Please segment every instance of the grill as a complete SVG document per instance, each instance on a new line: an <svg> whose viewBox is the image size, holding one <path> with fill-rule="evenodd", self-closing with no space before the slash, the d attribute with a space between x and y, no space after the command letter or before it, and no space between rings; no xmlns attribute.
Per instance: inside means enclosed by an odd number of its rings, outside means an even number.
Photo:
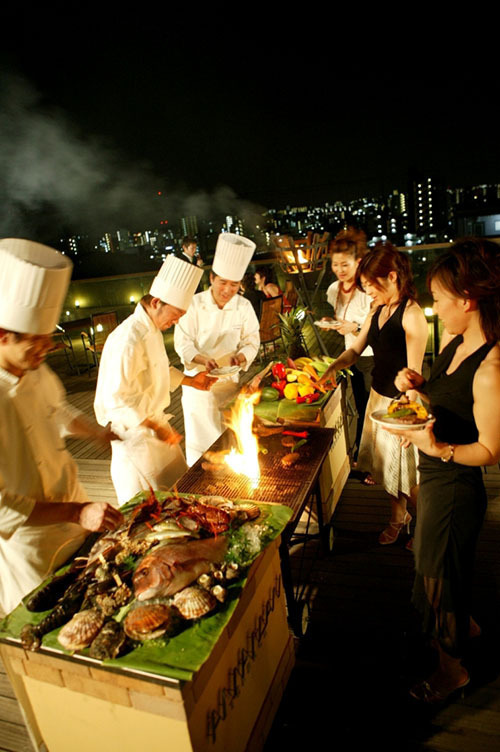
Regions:
<svg viewBox="0 0 500 752"><path fill-rule="evenodd" d="M294 512L290 525L294 526L294 521L298 521L308 499L313 491L323 463L333 441L334 429L314 427L308 429L308 443L299 448L300 460L290 468L282 468L281 458L292 450L281 445L282 434L261 438L259 444L268 452L258 454L261 474L257 488L252 488L252 482L244 476L236 474L229 468L213 472L204 470L201 466L202 460L198 460L181 479L177 486L179 492L190 493L206 493L220 495L230 499L251 499L256 501L280 503L289 506ZM234 435L228 429L210 448L216 452L236 445ZM303 427L286 426L287 430L304 431Z"/></svg>

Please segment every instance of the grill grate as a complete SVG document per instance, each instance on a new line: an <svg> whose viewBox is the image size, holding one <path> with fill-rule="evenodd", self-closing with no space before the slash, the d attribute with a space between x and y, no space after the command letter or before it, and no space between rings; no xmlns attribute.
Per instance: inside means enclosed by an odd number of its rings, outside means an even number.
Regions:
<svg viewBox="0 0 500 752"><path fill-rule="evenodd" d="M267 450L267 454L259 453L259 460L261 475L257 488L253 489L250 480L228 469L216 472L202 470L201 459L182 477L177 486L179 492L216 494L231 499L251 499L256 501L280 503L289 506L295 514L299 513L312 490L333 439L333 429L315 428L307 428L309 435L308 443L299 448L300 458L296 465L286 469L281 466L281 458L291 450L281 445L282 434L274 435L260 439L259 444ZM233 433L228 430L210 447L214 452L233 446L234 438ZM295 427L286 427L291 431Z"/></svg>

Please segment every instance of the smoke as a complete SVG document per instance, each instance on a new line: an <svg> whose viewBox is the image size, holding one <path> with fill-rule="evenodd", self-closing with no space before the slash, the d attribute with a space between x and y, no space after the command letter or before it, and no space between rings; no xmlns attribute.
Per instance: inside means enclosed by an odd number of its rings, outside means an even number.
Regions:
<svg viewBox="0 0 500 752"><path fill-rule="evenodd" d="M61 111L47 108L36 90L23 78L12 75L3 75L0 80L0 236L25 236L45 242L64 233L103 234L124 227L133 230L153 229L159 225L160 219L193 215L203 220L216 219L227 214L235 214L253 225L261 219L263 209L239 199L230 187L221 187L213 192L201 191L192 194L185 188L167 187L165 178L157 175L150 164L133 162L101 140L81 133ZM157 194L160 186L163 195Z"/></svg>

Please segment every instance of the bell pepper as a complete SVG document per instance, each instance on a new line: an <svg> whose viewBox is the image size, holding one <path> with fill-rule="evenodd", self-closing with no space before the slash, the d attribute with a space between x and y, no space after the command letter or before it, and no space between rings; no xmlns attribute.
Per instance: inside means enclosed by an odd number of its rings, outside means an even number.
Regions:
<svg viewBox="0 0 500 752"><path fill-rule="evenodd" d="M284 364L282 363L277 363L272 366L272 374L276 380L281 380L286 379L286 368Z"/></svg>
<svg viewBox="0 0 500 752"><path fill-rule="evenodd" d="M306 403L306 404L310 404L318 400L320 396L320 392L314 392L316 393L306 395L304 399Z"/></svg>
<svg viewBox="0 0 500 752"><path fill-rule="evenodd" d="M283 398L283 392L286 386L287 386L287 382L286 379L282 379L284 380L278 380L272 383L271 386L279 392L281 398L282 396Z"/></svg>

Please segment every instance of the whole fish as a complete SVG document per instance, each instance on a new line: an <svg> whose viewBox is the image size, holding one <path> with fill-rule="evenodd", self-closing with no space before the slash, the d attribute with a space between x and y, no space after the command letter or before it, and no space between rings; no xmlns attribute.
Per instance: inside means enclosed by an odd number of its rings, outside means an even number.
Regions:
<svg viewBox="0 0 500 752"><path fill-rule="evenodd" d="M206 539L189 541L160 546L144 557L139 563L133 577L134 592L137 599L141 601L161 596L171 596L186 587L196 580L199 575L208 572L211 568L212 563L221 562L226 552L227 542L224 536L219 536Z"/></svg>

